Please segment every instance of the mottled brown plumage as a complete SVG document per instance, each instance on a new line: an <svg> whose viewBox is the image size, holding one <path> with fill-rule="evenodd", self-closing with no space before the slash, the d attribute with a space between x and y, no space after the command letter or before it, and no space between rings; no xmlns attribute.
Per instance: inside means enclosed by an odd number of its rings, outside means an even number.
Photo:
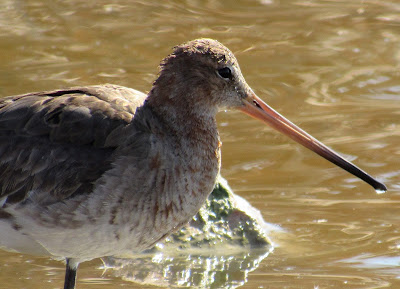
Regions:
<svg viewBox="0 0 400 289"><path fill-rule="evenodd" d="M216 40L199 39L175 47L174 52L162 61L159 76L147 96L135 90L113 85L90 86L28 94L3 98L0 102L0 231L0 246L25 253L45 255L68 259L65 288L74 288L77 265L81 262L103 256L125 256L149 248L188 222L199 209L213 188L220 168L220 144L215 117L218 110L235 108L260 119L331 161L363 179L375 187L384 189L383 185L373 179L278 114L259 99L245 82L236 59L230 51Z"/></svg>

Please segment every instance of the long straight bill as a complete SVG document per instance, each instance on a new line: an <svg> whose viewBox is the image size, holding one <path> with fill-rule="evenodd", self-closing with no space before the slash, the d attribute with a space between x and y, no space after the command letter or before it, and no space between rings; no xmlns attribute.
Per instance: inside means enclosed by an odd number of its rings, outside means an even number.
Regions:
<svg viewBox="0 0 400 289"><path fill-rule="evenodd" d="M378 181L356 166L342 157L337 153L298 127L278 113L259 98L252 92L244 101L244 106L240 108L245 113L266 123L270 126L291 138L292 139L321 156L369 184L379 193L383 193L387 191L386 185Z"/></svg>

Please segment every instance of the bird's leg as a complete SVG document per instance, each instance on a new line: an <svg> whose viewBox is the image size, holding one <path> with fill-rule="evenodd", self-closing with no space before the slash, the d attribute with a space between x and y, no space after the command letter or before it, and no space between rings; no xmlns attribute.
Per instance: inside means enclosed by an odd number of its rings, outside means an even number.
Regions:
<svg viewBox="0 0 400 289"><path fill-rule="evenodd" d="M75 289L75 285L76 281L77 271L79 263L73 259L67 258L66 261L66 271L65 276L64 289Z"/></svg>

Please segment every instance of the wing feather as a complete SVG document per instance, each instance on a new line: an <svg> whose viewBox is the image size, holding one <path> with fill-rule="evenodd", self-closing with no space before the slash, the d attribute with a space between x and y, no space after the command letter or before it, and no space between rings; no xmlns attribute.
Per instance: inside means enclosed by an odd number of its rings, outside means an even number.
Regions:
<svg viewBox="0 0 400 289"><path fill-rule="evenodd" d="M111 168L113 159L113 152L124 139L123 130L131 121L138 106L142 104L146 95L133 89L112 85L102 85L26 94L3 98L0 103L0 197L5 205L26 201L30 201L30 194L34 191L36 200L41 200L41 204L49 204L81 194L90 194L94 183L105 172Z"/></svg>

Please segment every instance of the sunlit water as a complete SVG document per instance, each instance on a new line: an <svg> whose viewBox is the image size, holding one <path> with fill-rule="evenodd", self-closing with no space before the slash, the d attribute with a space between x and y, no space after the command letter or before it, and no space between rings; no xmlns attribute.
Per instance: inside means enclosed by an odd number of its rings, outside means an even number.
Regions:
<svg viewBox="0 0 400 289"><path fill-rule="evenodd" d="M262 1L92 1L18 1L5 0L0 3L0 96L69 86L95 84L109 82L147 91L155 77L159 61L170 52L172 46L197 37L216 38L225 44L236 54L246 79L258 95L285 116L386 184L390 190L385 194L378 194L370 187L260 123L237 112L222 112L218 117L223 145L223 174L235 191L259 208L267 221L278 225L285 231L270 235L277 247L234 285L243 288L395 288L400 286L399 260L400 150L397 145L400 141L400 4L396 1ZM44 258L0 252L0 288L60 288L63 281L64 268L61 263ZM101 261L95 260L81 265L79 273L79 288L94 288L143 287L122 278L111 270L101 271ZM233 277L236 271L233 267L230 272Z"/></svg>

